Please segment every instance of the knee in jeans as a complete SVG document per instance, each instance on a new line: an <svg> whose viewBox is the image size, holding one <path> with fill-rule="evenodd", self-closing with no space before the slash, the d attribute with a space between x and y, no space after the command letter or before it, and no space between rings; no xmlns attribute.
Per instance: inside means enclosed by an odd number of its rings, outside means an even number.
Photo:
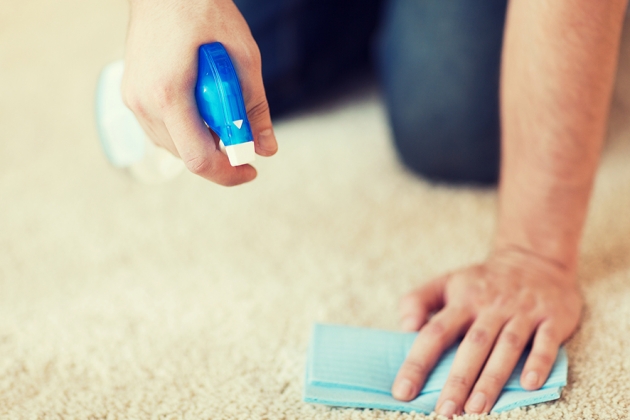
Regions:
<svg viewBox="0 0 630 420"><path fill-rule="evenodd" d="M488 130L483 133L475 133L465 132L457 133L452 130L440 130L417 127L410 129L402 129L394 124L394 142L399 157L404 165L413 172L432 181L460 184L472 184L491 185L497 183L499 170L499 139L498 130Z"/></svg>

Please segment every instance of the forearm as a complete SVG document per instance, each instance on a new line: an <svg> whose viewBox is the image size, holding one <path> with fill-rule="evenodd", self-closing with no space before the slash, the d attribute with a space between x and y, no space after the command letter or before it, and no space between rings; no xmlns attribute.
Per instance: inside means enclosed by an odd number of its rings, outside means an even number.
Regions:
<svg viewBox="0 0 630 420"><path fill-rule="evenodd" d="M499 205L499 222L496 245L497 249L516 249L537 255L571 271L575 270L582 227L586 216L589 197L604 137L617 60L619 42L627 0L592 1L536 0L512 0L509 7L503 53L501 91L502 141L502 162Z"/></svg>

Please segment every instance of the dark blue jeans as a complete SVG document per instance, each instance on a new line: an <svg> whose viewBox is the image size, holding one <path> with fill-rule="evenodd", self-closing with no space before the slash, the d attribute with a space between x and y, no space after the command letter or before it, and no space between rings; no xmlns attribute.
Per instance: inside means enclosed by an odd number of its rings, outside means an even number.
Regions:
<svg viewBox="0 0 630 420"><path fill-rule="evenodd" d="M263 62L263 77L272 114L276 116L299 106L314 96L347 80L374 63L381 83L398 153L403 163L412 170L432 180L459 183L493 184L497 181L500 155L499 98L499 75L501 47L507 0L236 0L237 5L247 20L261 51Z"/></svg>

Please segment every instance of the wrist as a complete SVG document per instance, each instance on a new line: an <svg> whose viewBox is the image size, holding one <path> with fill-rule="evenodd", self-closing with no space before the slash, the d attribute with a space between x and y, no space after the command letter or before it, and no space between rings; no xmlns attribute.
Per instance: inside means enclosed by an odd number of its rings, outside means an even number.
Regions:
<svg viewBox="0 0 630 420"><path fill-rule="evenodd" d="M542 173L534 180L528 177L530 184L526 184L522 174L528 174L527 168L512 168L512 177L500 186L499 217L494 246L495 250L515 250L538 257L568 271L576 271L579 254L579 247L590 194L590 184L577 186L558 175L549 175L541 181ZM517 180L513 179L518 175L521 179Z"/></svg>
<svg viewBox="0 0 630 420"><path fill-rule="evenodd" d="M541 260L546 261L566 271L575 272L577 268L579 253L579 246L581 235L582 220L571 220L571 215L565 215L563 220L558 220L558 214L551 211L533 211L525 212L514 209L510 212L504 212L499 219L499 224L494 243L494 252L510 252L514 251L533 256Z"/></svg>
<svg viewBox="0 0 630 420"><path fill-rule="evenodd" d="M554 256L549 256L535 250L512 243L502 241L498 238L488 260L491 263L509 267L514 266L527 267L533 270L548 274L555 278L560 278L573 283L576 281L577 267L577 258L569 260L563 259L559 259Z"/></svg>

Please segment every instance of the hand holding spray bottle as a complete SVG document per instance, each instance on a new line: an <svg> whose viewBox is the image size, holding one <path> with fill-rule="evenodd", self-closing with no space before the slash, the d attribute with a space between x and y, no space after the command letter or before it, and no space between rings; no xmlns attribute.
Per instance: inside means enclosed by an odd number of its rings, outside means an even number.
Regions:
<svg viewBox="0 0 630 420"><path fill-rule="evenodd" d="M135 178L147 183L154 183L169 179L180 173L184 168L183 163L168 152L156 146L147 138L132 112L124 105L120 91L124 66L122 60L107 66L102 72L98 84L96 110L100 140L108 160L116 167L129 168ZM232 166L237 166L253 162L256 158L252 132L248 121L241 88L235 69L227 52L221 43L203 44L199 49L198 74L195 90L195 96L199 113L206 124L220 139L220 147L227 155Z"/></svg>

